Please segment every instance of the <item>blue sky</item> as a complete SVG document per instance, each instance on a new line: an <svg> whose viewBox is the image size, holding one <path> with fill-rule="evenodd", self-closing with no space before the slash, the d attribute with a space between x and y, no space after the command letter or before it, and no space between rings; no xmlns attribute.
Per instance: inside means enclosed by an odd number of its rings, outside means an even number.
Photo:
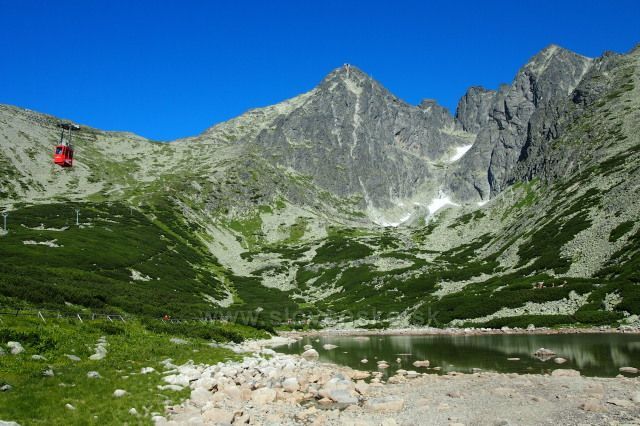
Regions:
<svg viewBox="0 0 640 426"><path fill-rule="evenodd" d="M626 52L640 41L640 4L637 0L599 1L399 1L188 1L60 0L54 1L0 0L0 102L37 110L107 130L128 130L159 141L198 134L205 128L238 115L252 108L269 105L312 89L331 70L347 62L360 67L401 98L416 105L423 98L432 98L452 110L469 85L492 87L511 81L518 68L543 47L554 43L588 56L597 56L606 50Z"/></svg>

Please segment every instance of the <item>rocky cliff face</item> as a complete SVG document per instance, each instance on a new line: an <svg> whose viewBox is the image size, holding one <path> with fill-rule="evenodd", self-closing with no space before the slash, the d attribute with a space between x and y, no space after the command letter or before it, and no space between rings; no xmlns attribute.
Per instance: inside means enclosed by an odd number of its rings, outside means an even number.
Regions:
<svg viewBox="0 0 640 426"><path fill-rule="evenodd" d="M387 208L416 195L420 189L428 191L434 187L439 172L432 167L433 162L441 161L450 156L456 147L468 143L473 136L461 130L452 116L433 101L425 101L417 108L400 100L357 68L346 66L331 72L312 93L291 112L279 116L260 132L252 143L274 164L293 169L305 175L311 176L316 184L341 197L359 197L361 207Z"/></svg>
<svg viewBox="0 0 640 426"><path fill-rule="evenodd" d="M478 131L474 145L464 158L452 170L448 180L448 186L458 199L465 201L476 199L486 200L500 192L513 181L513 170L523 155L523 148L532 137L531 130L536 127L548 128L553 126L553 118L546 112L567 99L591 66L592 60L554 45L548 47L532 58L518 73L513 83L509 86L503 86L496 92L481 92L476 89L470 90L460 103L457 116L463 126Z"/></svg>

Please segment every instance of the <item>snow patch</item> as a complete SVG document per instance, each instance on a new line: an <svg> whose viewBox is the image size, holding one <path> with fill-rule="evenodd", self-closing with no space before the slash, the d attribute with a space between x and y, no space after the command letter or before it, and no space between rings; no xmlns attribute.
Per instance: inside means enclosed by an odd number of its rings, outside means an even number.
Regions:
<svg viewBox="0 0 640 426"><path fill-rule="evenodd" d="M434 214L439 210L448 205L455 206L459 206L459 204L452 202L449 196L445 196L442 192L438 198L432 199L430 203L427 207L430 215Z"/></svg>
<svg viewBox="0 0 640 426"><path fill-rule="evenodd" d="M463 145L455 148L455 152L453 156L449 158L449 162L452 163L458 160L464 156L469 149L474 145L472 144L466 144L468 145Z"/></svg>

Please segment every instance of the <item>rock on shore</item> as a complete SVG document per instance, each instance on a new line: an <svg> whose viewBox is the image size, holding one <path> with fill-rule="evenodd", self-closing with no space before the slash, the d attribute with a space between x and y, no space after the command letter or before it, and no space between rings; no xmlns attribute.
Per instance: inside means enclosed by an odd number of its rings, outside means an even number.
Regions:
<svg viewBox="0 0 640 426"><path fill-rule="evenodd" d="M553 375L524 375L481 372L470 374L449 374L444 376L401 370L385 383L384 374L372 365L373 372L359 371L298 356L278 354L270 349L260 349L241 361L206 365L187 364L176 367L170 360L165 361L164 381L175 390L189 388L192 396L182 404L168 407L165 416L153 417L157 424L277 424L287 425L308 424L411 425L420 419L421 424L504 424L537 425L552 419L558 424L634 422L640 420L640 396L637 392L640 381L636 376L611 379L582 377L577 370L555 370ZM372 376L371 382L367 383L362 379Z"/></svg>

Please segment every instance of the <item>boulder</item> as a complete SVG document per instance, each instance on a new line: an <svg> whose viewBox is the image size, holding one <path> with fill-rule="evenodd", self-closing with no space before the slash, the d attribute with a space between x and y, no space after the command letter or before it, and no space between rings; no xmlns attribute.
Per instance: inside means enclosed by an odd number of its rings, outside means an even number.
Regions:
<svg viewBox="0 0 640 426"><path fill-rule="evenodd" d="M37 355L32 355L31 359L32 358L34 360L41 361L45 361L47 360L44 356L36 354Z"/></svg>
<svg viewBox="0 0 640 426"><path fill-rule="evenodd" d="M0 392L7 392L12 390L13 388L12 386L8 384L3 384L5 385L0 386Z"/></svg>
<svg viewBox="0 0 640 426"><path fill-rule="evenodd" d="M639 370L638 369L638 368L626 366L627 367L620 367L619 370L622 373L633 374L637 374Z"/></svg>
<svg viewBox="0 0 640 426"><path fill-rule="evenodd" d="M356 384L355 385L355 389L360 395L364 395L368 392L369 386L366 382L362 380L358 380Z"/></svg>
<svg viewBox="0 0 640 426"><path fill-rule="evenodd" d="M206 404L211 398L211 392L203 388L197 388L192 390L190 396L190 400L194 405L198 406L202 406Z"/></svg>
<svg viewBox="0 0 640 426"><path fill-rule="evenodd" d="M318 358L319 357L319 353L314 349L307 349L309 350L304 350L306 351L302 353L302 357L307 360L314 360Z"/></svg>
<svg viewBox="0 0 640 426"><path fill-rule="evenodd" d="M127 412L131 415L136 416L138 415L138 410L137 412L136 408L132 408Z"/></svg>
<svg viewBox="0 0 640 426"><path fill-rule="evenodd" d="M81 357L80 359L78 356L70 354L65 354L65 357L72 361L77 362L81 361Z"/></svg>
<svg viewBox="0 0 640 426"><path fill-rule="evenodd" d="M187 340L179 338L175 338L175 337L170 339L170 342L179 345L185 345L190 343Z"/></svg>
<svg viewBox="0 0 640 426"><path fill-rule="evenodd" d="M17 355L25 351L22 345L18 342L13 341L9 341L8 343L7 341L7 346L10 350L11 355Z"/></svg>
<svg viewBox="0 0 640 426"><path fill-rule="evenodd" d="M219 408L210 408L202 413L202 420L209 423L214 424L232 424L234 417L234 412Z"/></svg>
<svg viewBox="0 0 640 426"><path fill-rule="evenodd" d="M144 374L142 375L148 374L156 371L155 370L153 367L143 367L140 372L140 374Z"/></svg>
<svg viewBox="0 0 640 426"><path fill-rule="evenodd" d="M72 411L77 409L71 404L67 403L66 405L65 403L65 408Z"/></svg>
<svg viewBox="0 0 640 426"><path fill-rule="evenodd" d="M579 371L572 369L557 369L552 371L551 376L554 377L578 377L581 375Z"/></svg>
<svg viewBox="0 0 640 426"><path fill-rule="evenodd" d="M303 349L306 351L312 349L313 347L312 345L306 344L308 345L304 345Z"/></svg>
<svg viewBox="0 0 640 426"><path fill-rule="evenodd" d="M535 351L533 355L537 358L543 361L549 360L549 359L553 358L556 354L555 352L549 349L543 348L539 348L539 349Z"/></svg>
<svg viewBox="0 0 640 426"><path fill-rule="evenodd" d="M506 359L509 361L518 361L521 359L517 357L510 357Z"/></svg>
<svg viewBox="0 0 640 426"><path fill-rule="evenodd" d="M327 396L329 398L337 403L344 404L358 404L358 398L350 390L344 389L335 388L329 390Z"/></svg>
<svg viewBox="0 0 640 426"><path fill-rule="evenodd" d="M277 394L275 390L270 388L260 388L253 391L251 395L251 400L255 403L261 405L267 404L275 401Z"/></svg>
<svg viewBox="0 0 640 426"><path fill-rule="evenodd" d="M406 377L409 378L415 378L419 376L421 374L417 372L412 370L410 370L406 372Z"/></svg>
<svg viewBox="0 0 640 426"><path fill-rule="evenodd" d="M289 392L292 393L297 391L300 389L300 385L296 377L290 377L285 379L282 383L282 387L285 392Z"/></svg>
<svg viewBox="0 0 640 426"><path fill-rule="evenodd" d="M127 393L128 392L122 389L116 389L113 393L113 397L119 398L125 396Z"/></svg>
<svg viewBox="0 0 640 426"><path fill-rule="evenodd" d="M428 360L423 360L421 361L420 360L413 362L413 364L414 367L422 368L429 367L430 365L430 361Z"/></svg>
<svg viewBox="0 0 640 426"><path fill-rule="evenodd" d="M364 364L368 363L368 359L365 358L360 361L360 362Z"/></svg>
<svg viewBox="0 0 640 426"><path fill-rule="evenodd" d="M579 405L579 408L585 411L594 412L605 412L606 408L601 404L600 400L595 399L591 398L586 400Z"/></svg>
<svg viewBox="0 0 640 426"><path fill-rule="evenodd" d="M51 377L55 376L55 375L54 371L50 368L45 370L44 370L42 374L45 377Z"/></svg>
<svg viewBox="0 0 640 426"><path fill-rule="evenodd" d="M92 379L97 379L101 378L101 375L96 371L91 371L87 372L87 378Z"/></svg>
<svg viewBox="0 0 640 426"><path fill-rule="evenodd" d="M364 407L368 409L373 411L386 412L397 412L402 410L404 406L404 400L400 398L389 396L386 397L374 398L365 401Z"/></svg>
<svg viewBox="0 0 640 426"><path fill-rule="evenodd" d="M330 350L334 349L338 347L337 345L329 344L324 344L323 347L326 350Z"/></svg>

